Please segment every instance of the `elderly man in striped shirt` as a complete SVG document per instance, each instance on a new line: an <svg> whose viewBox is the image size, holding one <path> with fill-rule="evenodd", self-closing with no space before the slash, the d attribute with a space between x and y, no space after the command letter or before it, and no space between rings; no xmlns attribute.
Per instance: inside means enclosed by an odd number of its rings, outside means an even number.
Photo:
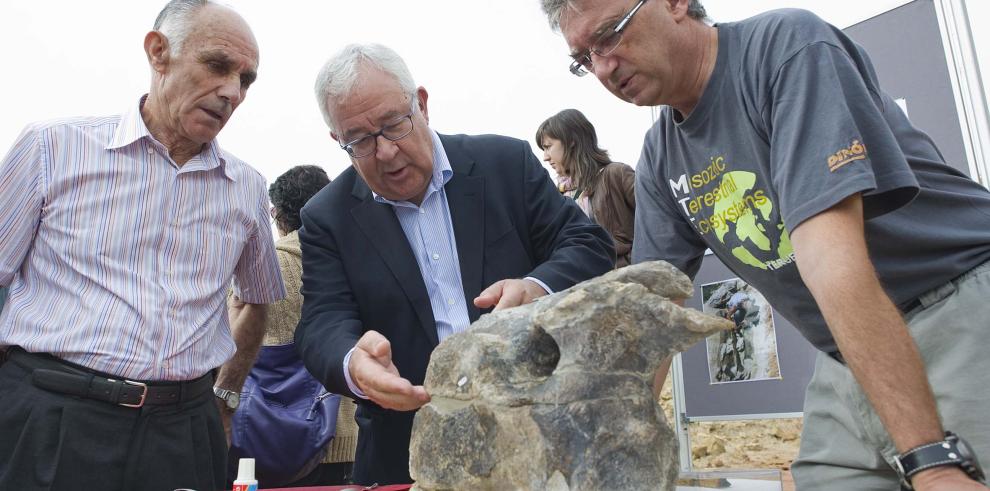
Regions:
<svg viewBox="0 0 990 491"><path fill-rule="evenodd" d="M121 116L64 119L28 125L0 165L0 286L10 286L8 301L0 318L0 347L6 348L7 360L0 368L0 489L171 490L175 488L220 489L225 484L226 443L221 414L236 407L236 396L262 341L266 305L285 296L268 223L266 185L259 173L220 148L214 138L244 98L258 67L258 47L247 23L232 10L201 0L173 0L164 8L143 43L152 74L151 91ZM232 280L236 295L246 303L226 311L225 294Z"/></svg>

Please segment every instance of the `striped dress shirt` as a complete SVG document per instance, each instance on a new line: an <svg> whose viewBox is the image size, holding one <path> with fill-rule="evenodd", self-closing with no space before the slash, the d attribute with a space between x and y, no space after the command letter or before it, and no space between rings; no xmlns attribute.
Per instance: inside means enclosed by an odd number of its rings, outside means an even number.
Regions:
<svg viewBox="0 0 990 491"><path fill-rule="evenodd" d="M169 158L167 149L150 135L136 103L130 112L112 117L66 119L28 125L0 165L0 285L9 285L9 296L0 318L0 346L17 345L30 352L44 352L93 369L133 380L189 380L223 364L236 351L228 326L225 295L233 277L234 292L247 303L266 304L285 297L268 218L266 183L259 173L212 142L181 167Z"/></svg>
<svg viewBox="0 0 990 491"><path fill-rule="evenodd" d="M461 276L455 238L444 187L454 175L439 137L431 130L433 141L433 175L420 206L405 201L395 202L374 193L375 200L392 206L416 259L430 299L439 341L443 341L449 335L466 329L470 324Z"/></svg>

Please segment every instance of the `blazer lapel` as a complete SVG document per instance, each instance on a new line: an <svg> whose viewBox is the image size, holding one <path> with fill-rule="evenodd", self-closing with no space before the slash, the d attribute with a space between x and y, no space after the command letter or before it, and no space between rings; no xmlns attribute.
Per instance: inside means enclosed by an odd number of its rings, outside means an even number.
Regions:
<svg viewBox="0 0 990 491"><path fill-rule="evenodd" d="M469 317L472 322L478 319L480 311L473 303L473 292L479 293L488 285L483 285L484 232L485 228L484 198L484 178L470 175L474 165L473 159L463 149L458 138L441 135L440 137L454 174L453 178L446 184L445 189L457 247L461 275Z"/></svg>
<svg viewBox="0 0 990 491"><path fill-rule="evenodd" d="M358 179L355 184L353 194L362 201L350 211L359 227L390 270L412 305L427 337L434 347L439 343L435 320L433 316L431 304L422 276L412 250L398 220L390 206L375 202L368 187L362 180ZM388 305L379 308L390 308Z"/></svg>

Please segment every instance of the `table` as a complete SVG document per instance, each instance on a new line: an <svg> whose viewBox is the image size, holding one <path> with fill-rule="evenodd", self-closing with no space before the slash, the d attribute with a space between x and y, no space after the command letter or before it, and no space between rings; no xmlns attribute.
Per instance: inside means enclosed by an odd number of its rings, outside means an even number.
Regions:
<svg viewBox="0 0 990 491"><path fill-rule="evenodd" d="M401 485L391 485L379 486L372 488L366 488L359 485L333 486L296 487L290 488L261 488L261 491L362 491L366 489L377 491L405 491L411 488L411 484L403 484Z"/></svg>
<svg viewBox="0 0 990 491"><path fill-rule="evenodd" d="M734 491L781 491L781 473L777 470L727 470L723 471L695 471L683 473L679 479L676 491L700 491L718 489L730 489ZM362 491L367 488L355 485L348 486L328 486L285 488L264 488L264 491ZM412 485L405 485L390 485L375 487L372 491L407 491Z"/></svg>

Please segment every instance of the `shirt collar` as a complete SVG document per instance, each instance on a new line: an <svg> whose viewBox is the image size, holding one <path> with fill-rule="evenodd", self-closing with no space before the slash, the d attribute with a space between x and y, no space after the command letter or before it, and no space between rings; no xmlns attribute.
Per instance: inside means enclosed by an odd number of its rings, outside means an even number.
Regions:
<svg viewBox="0 0 990 491"><path fill-rule="evenodd" d="M441 189L449 182L453 175L453 171L442 143L437 133L431 127L430 132L433 145L433 173L426 192L423 198L423 202L433 193ZM409 206L413 205L407 201L393 201L383 197L372 190L373 199L377 202L397 206Z"/></svg>
<svg viewBox="0 0 990 491"><path fill-rule="evenodd" d="M140 98L139 103L122 114L120 121L106 149L111 150L124 148L142 139L147 139L149 144L157 147L164 152L166 152L164 145L157 141L148 129L141 114L141 108L149 95L145 94ZM190 170L210 170L220 166L226 177L232 181L237 181L228 166L222 150L215 139L210 141L198 155L198 162L190 161Z"/></svg>

